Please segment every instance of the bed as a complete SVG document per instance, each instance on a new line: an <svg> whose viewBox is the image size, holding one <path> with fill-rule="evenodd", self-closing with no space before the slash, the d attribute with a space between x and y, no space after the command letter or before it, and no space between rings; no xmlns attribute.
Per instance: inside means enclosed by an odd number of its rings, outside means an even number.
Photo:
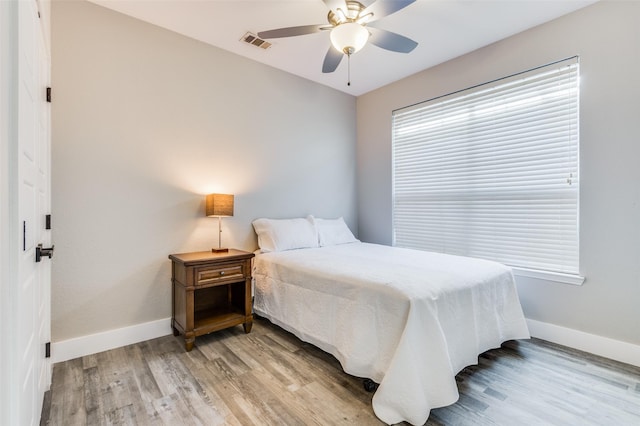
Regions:
<svg viewBox="0 0 640 426"><path fill-rule="evenodd" d="M528 338L529 334L509 267L491 261L364 243L355 239L342 220L324 221L310 217L288 220L297 222L297 227L270 219L254 221L260 249L254 261L255 298L254 312L306 341L335 356L346 373L380 383L371 402L378 419L390 424L406 421L414 425L424 425L431 409L452 404L459 399L455 375L467 365L477 364L478 355L508 340Z"/></svg>

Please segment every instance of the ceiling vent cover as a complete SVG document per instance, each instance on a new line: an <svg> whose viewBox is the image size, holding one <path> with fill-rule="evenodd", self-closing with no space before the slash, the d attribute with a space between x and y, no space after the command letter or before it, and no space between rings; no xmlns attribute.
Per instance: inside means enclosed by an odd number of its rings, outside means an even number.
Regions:
<svg viewBox="0 0 640 426"><path fill-rule="evenodd" d="M266 50L267 49L272 46L272 44L260 38L256 35L250 32L248 32L244 34L244 35L241 39L241 41L243 41L254 46L259 47Z"/></svg>

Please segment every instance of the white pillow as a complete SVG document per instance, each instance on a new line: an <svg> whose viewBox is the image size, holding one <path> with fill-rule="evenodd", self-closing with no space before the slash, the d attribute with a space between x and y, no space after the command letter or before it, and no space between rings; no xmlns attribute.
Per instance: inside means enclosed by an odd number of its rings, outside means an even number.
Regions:
<svg viewBox="0 0 640 426"><path fill-rule="evenodd" d="M262 252L273 252L303 248L307 248L318 247L318 234L312 216L306 218L284 219L257 219L252 222L254 229L258 237L258 244Z"/></svg>
<svg viewBox="0 0 640 426"><path fill-rule="evenodd" d="M348 243L359 242L354 236L344 221L343 216L336 219L322 219L316 218L314 219L319 235L319 244L321 247Z"/></svg>

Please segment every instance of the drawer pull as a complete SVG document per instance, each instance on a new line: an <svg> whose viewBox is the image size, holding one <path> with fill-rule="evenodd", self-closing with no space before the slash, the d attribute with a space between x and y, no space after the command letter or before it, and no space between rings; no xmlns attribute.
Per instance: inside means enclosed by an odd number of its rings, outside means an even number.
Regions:
<svg viewBox="0 0 640 426"><path fill-rule="evenodd" d="M222 276L225 275L225 271L220 271L220 275Z"/></svg>

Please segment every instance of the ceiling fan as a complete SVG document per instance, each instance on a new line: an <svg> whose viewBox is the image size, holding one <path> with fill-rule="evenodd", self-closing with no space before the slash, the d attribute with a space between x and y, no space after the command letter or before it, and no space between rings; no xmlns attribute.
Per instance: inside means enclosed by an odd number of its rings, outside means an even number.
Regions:
<svg viewBox="0 0 640 426"><path fill-rule="evenodd" d="M368 41L377 46L393 52L409 53L416 47L418 43L404 36L385 30L376 27L377 21L406 7L417 0L378 0L367 6L357 1L349 0L322 0L330 10L327 17L328 24L307 25L282 28L258 32L258 36L263 39L290 37L310 34L329 30L332 44L326 54L322 68L322 73L330 73L336 70L344 55L348 57L362 49Z"/></svg>

